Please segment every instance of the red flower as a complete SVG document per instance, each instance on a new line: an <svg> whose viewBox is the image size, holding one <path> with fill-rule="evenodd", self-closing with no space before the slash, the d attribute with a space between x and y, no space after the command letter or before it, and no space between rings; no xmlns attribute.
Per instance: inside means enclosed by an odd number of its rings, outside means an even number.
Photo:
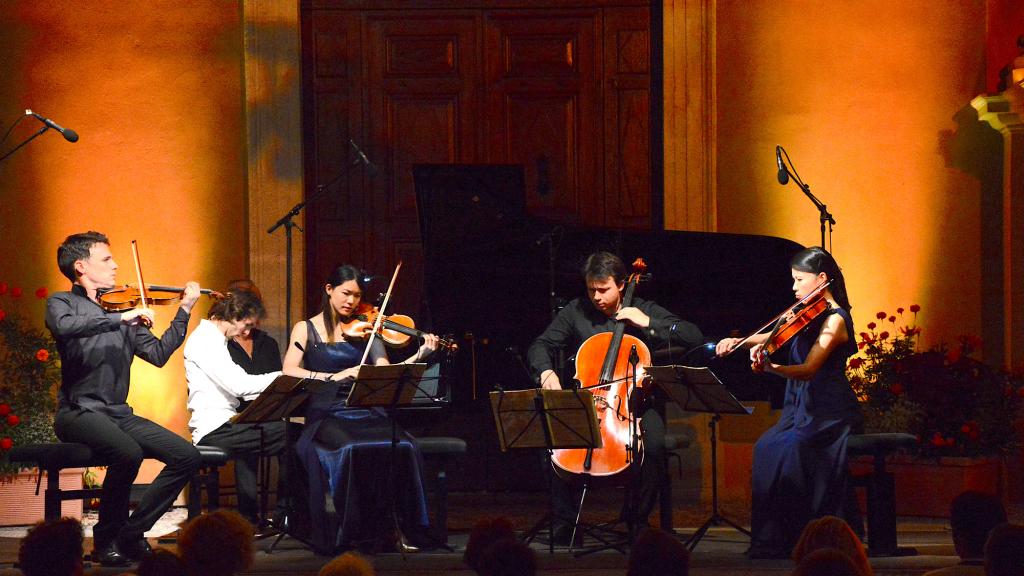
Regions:
<svg viewBox="0 0 1024 576"><path fill-rule="evenodd" d="M49 357L49 351L45 349L39 349L36 353L35 357L38 361L43 362L48 361Z"/></svg>
<svg viewBox="0 0 1024 576"><path fill-rule="evenodd" d="M893 395L897 396L901 396L904 392L904 388L901 383L897 382L891 386L891 391Z"/></svg>
<svg viewBox="0 0 1024 576"><path fill-rule="evenodd" d="M882 311L881 311L876 314L876 318L882 320L880 319L885 319L887 316L886 312Z"/></svg>
<svg viewBox="0 0 1024 576"><path fill-rule="evenodd" d="M877 326L878 325L874 322L870 322L867 324L867 328L870 330L874 330Z"/></svg>
<svg viewBox="0 0 1024 576"><path fill-rule="evenodd" d="M901 315L903 314L904 310L904 308L900 307L898 308L897 309L897 313Z"/></svg>
<svg viewBox="0 0 1024 576"><path fill-rule="evenodd" d="M863 359L859 358L852 358L849 362L849 368L854 369L858 369L863 363Z"/></svg>
<svg viewBox="0 0 1024 576"><path fill-rule="evenodd" d="M9 404L5 403L0 403L0 416L5 416L9 414L11 412L11 408Z"/></svg>
<svg viewBox="0 0 1024 576"><path fill-rule="evenodd" d="M884 331L879 334L879 339L884 340L885 340L889 337L889 333L886 331Z"/></svg>
<svg viewBox="0 0 1024 576"><path fill-rule="evenodd" d="M896 318L896 316L892 315L893 316L889 316L889 321L891 322L895 322Z"/></svg>
<svg viewBox="0 0 1024 576"><path fill-rule="evenodd" d="M967 424L965 424L961 426L961 432L965 434L966 434L970 433L971 429L971 427Z"/></svg>
<svg viewBox="0 0 1024 576"><path fill-rule="evenodd" d="M13 446L13 441L10 437L5 437L0 440L0 450L5 450L3 451L10 450Z"/></svg>
<svg viewBox="0 0 1024 576"><path fill-rule="evenodd" d="M6 294L8 290L8 283L4 282L0 282L0 295Z"/></svg>
<svg viewBox="0 0 1024 576"><path fill-rule="evenodd" d="M917 314L916 313L920 311L921 307L916 304L909 306L909 310L913 313Z"/></svg>
<svg viewBox="0 0 1024 576"><path fill-rule="evenodd" d="M945 445L945 441L940 433L936 432L933 436L930 441L931 444L937 447L941 447L941 446Z"/></svg>
<svg viewBox="0 0 1024 576"><path fill-rule="evenodd" d="M867 343L862 341L863 342L858 343L858 349L863 349Z"/></svg>
<svg viewBox="0 0 1024 576"><path fill-rule="evenodd" d="M45 286L38 288L35 292L35 294L37 298L42 299L46 298L48 294L48 290Z"/></svg>
<svg viewBox="0 0 1024 576"><path fill-rule="evenodd" d="M961 350L958 348L954 348L947 351L945 359L948 364L954 364L961 359Z"/></svg>
<svg viewBox="0 0 1024 576"><path fill-rule="evenodd" d="M22 296L23 292L21 288L19 287L15 287L11 288L10 293L12 298L19 298Z"/></svg>
<svg viewBox="0 0 1024 576"><path fill-rule="evenodd" d="M8 426L14 427L20 423L20 419L17 415L13 414L9 414L6 419Z"/></svg>
<svg viewBox="0 0 1024 576"><path fill-rule="evenodd" d="M956 442L954 438L950 437L949 437L945 439L945 444L948 446L954 446Z"/></svg>
<svg viewBox="0 0 1024 576"><path fill-rule="evenodd" d="M2 310L0 310L0 321L2 321L6 316L6 312Z"/></svg>

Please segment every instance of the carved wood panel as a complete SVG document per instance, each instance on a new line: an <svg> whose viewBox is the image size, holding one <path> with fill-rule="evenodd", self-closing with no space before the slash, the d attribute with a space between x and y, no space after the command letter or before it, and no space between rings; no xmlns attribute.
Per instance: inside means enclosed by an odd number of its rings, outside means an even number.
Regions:
<svg viewBox="0 0 1024 576"><path fill-rule="evenodd" d="M598 48L600 19L597 11L560 12L490 12L485 20L487 108L486 117L489 162L523 164L525 168L527 206L531 214L557 223L603 225L603 206L601 162L601 104L598 82Z"/></svg>

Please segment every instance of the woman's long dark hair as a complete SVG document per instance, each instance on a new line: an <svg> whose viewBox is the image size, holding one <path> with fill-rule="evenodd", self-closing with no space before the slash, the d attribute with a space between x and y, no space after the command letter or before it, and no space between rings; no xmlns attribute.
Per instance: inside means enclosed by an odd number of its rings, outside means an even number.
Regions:
<svg viewBox="0 0 1024 576"><path fill-rule="evenodd" d="M352 280L356 281L360 289L365 293L366 287L366 274L354 266L345 264L335 268L325 281L325 285L329 285L335 288L348 281ZM337 313L331 304L329 296L325 291L322 298L321 310L323 315L327 339L328 343L334 343L334 334L339 318Z"/></svg>
<svg viewBox="0 0 1024 576"><path fill-rule="evenodd" d="M793 256L790 262L790 267L798 271L816 274L824 272L828 279L832 280L829 289L839 306L849 311L852 307L849 302L844 278L841 269L830 253L819 247L812 247L803 250Z"/></svg>

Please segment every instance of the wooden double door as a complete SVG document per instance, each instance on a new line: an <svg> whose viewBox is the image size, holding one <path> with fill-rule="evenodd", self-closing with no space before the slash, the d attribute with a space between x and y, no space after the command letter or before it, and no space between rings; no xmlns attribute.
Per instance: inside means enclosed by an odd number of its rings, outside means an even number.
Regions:
<svg viewBox="0 0 1024 576"><path fill-rule="evenodd" d="M404 264L391 310L419 313L423 268L412 169L417 164L522 164L525 175L528 214L554 224L647 229L652 220L651 103L651 32L649 3L626 0L582 3L568 0L447 2L315 0L302 6L304 152L307 199L318 186L334 182L322 197L306 208L307 306L311 312L318 305L323 281L335 265L351 262L386 278L400 259ZM360 163L350 140L366 154L376 171Z"/></svg>

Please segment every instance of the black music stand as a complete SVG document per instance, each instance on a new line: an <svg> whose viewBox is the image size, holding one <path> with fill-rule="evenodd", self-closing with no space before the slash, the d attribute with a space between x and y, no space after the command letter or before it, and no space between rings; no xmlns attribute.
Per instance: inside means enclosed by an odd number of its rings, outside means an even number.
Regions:
<svg viewBox="0 0 1024 576"><path fill-rule="evenodd" d="M391 422L392 431L388 475L388 484L389 506L394 526L398 533L402 535L397 516L395 490L395 472L399 439L395 412L400 408L414 405L417 392L423 393L417 384L422 380L427 363L407 363L409 364L360 365L345 405L350 408L384 408Z"/></svg>
<svg viewBox="0 0 1024 576"><path fill-rule="evenodd" d="M491 408L497 429L500 450L504 452L510 449L545 448L546 466L551 466L550 457L553 449L580 448L601 448L603 444L593 394L584 390L550 390L537 388L523 391L496 391L490 393ZM546 525L549 535L549 552L554 553L554 524L553 503L549 503L549 512L528 531L524 538L529 543ZM545 471L549 484L549 500L552 496L550 471ZM570 548L575 536L575 529L578 524L577 517Z"/></svg>
<svg viewBox="0 0 1024 576"><path fill-rule="evenodd" d="M660 386L684 411L707 413L711 414L710 423L712 479L712 510L710 516L685 544L692 551L712 525L726 524L746 535L751 537L751 532L720 514L718 508L717 465L717 424L721 414L738 414L749 415L752 410L745 407L732 395L709 369L674 365L670 366L650 366L645 370L656 386Z"/></svg>
<svg viewBox="0 0 1024 576"><path fill-rule="evenodd" d="M268 387L241 412L232 417L230 422L240 424L254 424L258 426L263 423L279 420L285 420L285 446L283 451L285 464L288 468L288 478L295 479L295 473L292 469L292 448L291 435L288 429L288 422L305 403L311 390L323 384L324 382L284 375L280 375ZM281 532L266 552L272 553L277 544L287 535L301 542L308 547L313 548L309 542L291 533L290 520L293 516L293 498L289 495L278 494L278 498L285 497L285 518L281 526L273 526ZM261 506L265 508L265 498L261 497ZM257 476L263 478L268 477L261 472ZM263 441L261 427L261 451Z"/></svg>

